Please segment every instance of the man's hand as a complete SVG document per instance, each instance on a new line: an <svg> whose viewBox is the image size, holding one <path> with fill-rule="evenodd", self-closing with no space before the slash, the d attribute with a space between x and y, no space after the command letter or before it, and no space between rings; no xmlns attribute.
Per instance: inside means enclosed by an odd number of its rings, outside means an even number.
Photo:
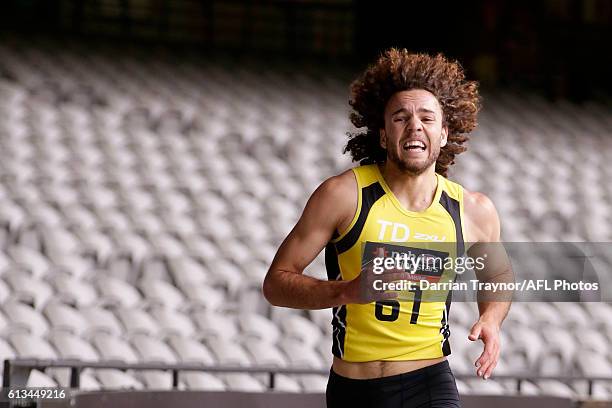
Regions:
<svg viewBox="0 0 612 408"><path fill-rule="evenodd" d="M386 270L381 274L375 274L371 265L362 269L359 276L347 283L343 298L348 305L348 303L365 304L381 300L396 299L400 293L396 291L384 291L375 289L374 281L379 280L381 284L403 280L408 280L410 277L410 273L403 270L395 269Z"/></svg>
<svg viewBox="0 0 612 408"><path fill-rule="evenodd" d="M469 340L474 341L481 339L484 344L484 348L483 352L475 362L475 366L477 367L477 375L482 377L486 380L491 376L493 371L497 364L500 354L500 328L499 324L485 320L479 319L473 326L468 337Z"/></svg>

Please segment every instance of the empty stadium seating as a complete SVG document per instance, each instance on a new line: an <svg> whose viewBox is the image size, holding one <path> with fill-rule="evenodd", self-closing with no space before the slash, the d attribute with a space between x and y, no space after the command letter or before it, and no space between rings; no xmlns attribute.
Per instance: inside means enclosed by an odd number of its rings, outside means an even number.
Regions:
<svg viewBox="0 0 612 408"><path fill-rule="evenodd" d="M331 360L330 311L271 310L259 292L261 281L278 245L295 223L310 193L327 177L351 166L349 158L341 153L349 130L347 97L350 74L313 68L303 71L259 63L241 64L228 60L210 61L198 56L182 56L180 63L107 49L87 50L78 45L28 44L11 40L0 46L0 303L0 357L76 358L88 361L109 360L128 362L193 362L244 366L261 365L328 368ZM483 191L498 205L505 241L612 241L612 166L612 115L603 105L552 104L535 95L485 94L483 113L467 153L459 157L451 175L469 189ZM516 303L505 325L500 373L525 372L544 374L612 375L612 308L611 304ZM451 312L452 365L457 373L471 373L481 345L468 343L467 333L478 315L474 304L456 303ZM85 371L80 379L82 388L169 388L168 372L137 373L106 369ZM267 382L254 374L180 373L181 389L265 391ZM326 377L277 375L276 389L293 392L325 390ZM513 394L516 385L494 379L489 381L473 379L457 381L461 393ZM583 388L554 381L524 383L523 394L575 396L586 392ZM66 383L65 375L53 370L45 373L33 370L28 383L40 386ZM313 276L325 277L321 256L307 271ZM612 387L600 385L597 396L612 399ZM600 275L601 281L612 285L610 273Z"/></svg>

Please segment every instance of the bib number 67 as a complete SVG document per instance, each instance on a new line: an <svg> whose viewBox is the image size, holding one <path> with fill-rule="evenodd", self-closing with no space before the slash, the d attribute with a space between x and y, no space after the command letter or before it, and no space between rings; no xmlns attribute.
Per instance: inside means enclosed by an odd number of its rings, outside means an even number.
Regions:
<svg viewBox="0 0 612 408"><path fill-rule="evenodd" d="M400 311L400 302L396 300L383 300L375 302L375 316L378 320L390 322L396 321L399 317ZM410 321L410 324L416 324L418 319L421 302L422 291L418 286L409 291L414 293L414 298ZM391 309L390 313L385 313L385 306L390 307Z"/></svg>

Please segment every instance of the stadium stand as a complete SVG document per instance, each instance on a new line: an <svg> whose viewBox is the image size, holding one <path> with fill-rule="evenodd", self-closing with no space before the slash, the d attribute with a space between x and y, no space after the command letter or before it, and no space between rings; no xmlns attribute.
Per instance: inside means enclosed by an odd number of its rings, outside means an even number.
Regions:
<svg viewBox="0 0 612 408"><path fill-rule="evenodd" d="M86 52L76 44L61 48L42 43L37 45L6 42L0 46L0 291L0 357L75 358L80 360L154 363L179 362L249 366L328 368L331 356L330 311L271 310L258 290L277 245L296 221L310 192L325 178L352 165L341 153L348 132L347 73L314 68L297 71L262 63L211 62L196 56L184 56L179 62L101 49ZM612 116L607 106L550 103L538 95L485 94L485 108L468 153L459 158L451 176L471 189L487 193L500 209L504 241L612 241L612 166ZM524 303L514 305L505 325L502 359L496 373L526 372L544 375L612 376L612 304ZM167 389L172 385L169 373L90 369L81 374L82 389ZM457 374L471 374L480 345L468 344L467 333L477 314L474 303L455 303L451 316L452 366ZM180 389L264 391L268 387L266 375L183 372L178 379ZM525 381L519 393L577 398L587 394L584 384L565 384L556 380ZM327 381L324 375L277 375L276 389L292 392L323 392ZM493 379L486 382L466 377L457 381L461 394L517 394L514 382ZM69 385L65 370L31 371L29 386ZM596 398L612 399L612 384L597 383L593 391ZM323 260L318 258L307 273L325 277ZM612 286L612 274L601 274L602 285Z"/></svg>

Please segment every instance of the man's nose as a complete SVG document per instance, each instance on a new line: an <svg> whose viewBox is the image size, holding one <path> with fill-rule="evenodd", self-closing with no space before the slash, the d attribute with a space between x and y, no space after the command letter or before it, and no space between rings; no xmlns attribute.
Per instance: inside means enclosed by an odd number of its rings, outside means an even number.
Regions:
<svg viewBox="0 0 612 408"><path fill-rule="evenodd" d="M418 118L413 117L409 120L408 124L407 129L408 130L412 132L419 132L423 130L422 123Z"/></svg>

